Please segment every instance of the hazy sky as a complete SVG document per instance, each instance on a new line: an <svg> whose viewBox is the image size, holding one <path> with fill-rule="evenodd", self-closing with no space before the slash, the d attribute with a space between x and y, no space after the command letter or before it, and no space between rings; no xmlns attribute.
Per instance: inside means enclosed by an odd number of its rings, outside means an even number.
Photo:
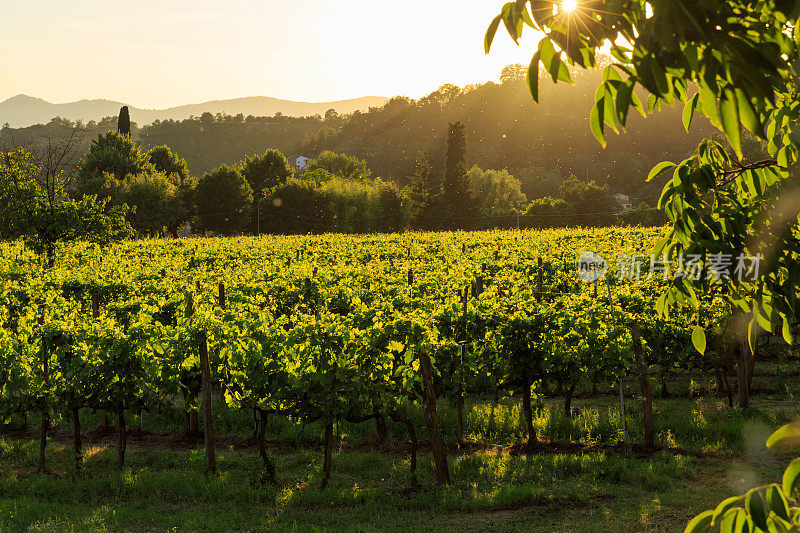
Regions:
<svg viewBox="0 0 800 533"><path fill-rule="evenodd" d="M110 98L141 107L162 107L218 99L258 95L306 101L327 101L368 95L421 97L447 81L461 85L498 78L502 65L529 61L534 46L532 37L519 50L501 29L492 55L483 54L483 35L492 18L498 13L505 0L56 0L17 0L5 2L0 13L0 101L22 92L58 103L85 98Z"/></svg>

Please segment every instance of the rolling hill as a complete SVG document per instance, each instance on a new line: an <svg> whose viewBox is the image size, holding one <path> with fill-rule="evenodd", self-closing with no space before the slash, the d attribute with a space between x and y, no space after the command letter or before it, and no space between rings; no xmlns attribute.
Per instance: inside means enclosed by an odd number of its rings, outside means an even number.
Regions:
<svg viewBox="0 0 800 533"><path fill-rule="evenodd" d="M387 98L370 96L347 100L314 103L306 102L298 102L267 97L256 96L233 99L212 101L163 109L142 109L129 106L132 120L141 126L160 120L182 120L194 116L199 116L206 112L233 115L271 116L279 112L287 116L312 116L317 114L324 115L327 110L334 109L341 114L351 113L357 110L367 111L372 107L379 107L388 102ZM0 103L0 125L7 123L13 128L26 127L38 124L45 124L55 117L87 122L91 120L98 121L105 117L118 115L120 109L125 103L102 99L89 100L60 104L51 103L41 99L25 95L18 95Z"/></svg>

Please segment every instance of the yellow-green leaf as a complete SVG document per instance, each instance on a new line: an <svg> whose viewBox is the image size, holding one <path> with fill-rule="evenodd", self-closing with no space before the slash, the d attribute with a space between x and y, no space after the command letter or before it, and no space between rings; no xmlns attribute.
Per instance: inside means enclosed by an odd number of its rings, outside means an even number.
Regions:
<svg viewBox="0 0 800 533"><path fill-rule="evenodd" d="M692 342L696 350L701 354L705 354L706 346L706 335L704 329L699 325L694 327L692 334Z"/></svg>
<svg viewBox="0 0 800 533"><path fill-rule="evenodd" d="M491 23L489 27L485 36L485 40L484 45L486 55L489 53L494 39L500 23L501 23L503 18L502 14L496 17Z"/></svg>
<svg viewBox="0 0 800 533"><path fill-rule="evenodd" d="M792 461L783 474L782 485L784 493L788 498L791 498L794 491L800 478L800 458L797 458Z"/></svg>
<svg viewBox="0 0 800 533"><path fill-rule="evenodd" d="M683 533L697 533L706 531L711 527L713 512L709 510L698 515L693 519L689 523Z"/></svg>
<svg viewBox="0 0 800 533"><path fill-rule="evenodd" d="M534 54L528 69L527 78L527 84L530 92L534 100L538 103L539 71L540 55L538 51Z"/></svg>
<svg viewBox="0 0 800 533"><path fill-rule="evenodd" d="M648 182L652 180L664 172L672 168L675 168L676 166L673 162L665 161L658 164L652 169L647 178Z"/></svg>
<svg viewBox="0 0 800 533"><path fill-rule="evenodd" d="M757 489L752 489L747 494L745 500L745 506L754 524L761 529L765 531L767 530L767 514L765 505L760 493Z"/></svg>
<svg viewBox="0 0 800 533"><path fill-rule="evenodd" d="M739 113L741 123L749 130L756 135L760 137L764 136L763 126L759 117L759 115L751 101L747 97L745 93L740 89L736 87L735 92Z"/></svg>
<svg viewBox="0 0 800 533"><path fill-rule="evenodd" d="M767 447L771 448L775 447L780 448L785 448L794 447L800 445L800 424L796 423L791 423L781 427L770 436L766 443Z"/></svg>
<svg viewBox="0 0 800 533"><path fill-rule="evenodd" d="M731 146L734 150L737 156L741 158L742 154L741 128L739 108L735 94L733 90L726 88L722 96L720 103L720 111L722 128L726 135Z"/></svg>
<svg viewBox="0 0 800 533"><path fill-rule="evenodd" d="M697 93L689 100L685 104L682 116L682 120L686 131L689 131L697 105L699 98L699 93Z"/></svg>
<svg viewBox="0 0 800 533"><path fill-rule="evenodd" d="M721 126L716 93L707 84L703 83L701 86L700 95L700 107L702 112L712 123L716 127L721 128Z"/></svg>
<svg viewBox="0 0 800 533"><path fill-rule="evenodd" d="M730 497L724 500L714 509L712 519L712 525L717 524L718 520L722 517L731 509L741 502L743 496L733 496L735 497Z"/></svg>
<svg viewBox="0 0 800 533"><path fill-rule="evenodd" d="M788 503L783 493L778 486L772 485L767 489L766 494L767 502L771 510L779 517L785 520L789 520Z"/></svg>
<svg viewBox="0 0 800 533"><path fill-rule="evenodd" d="M591 130L598 142L605 148L607 143L604 134L604 101L600 100L594 106L590 114L590 124Z"/></svg>
<svg viewBox="0 0 800 533"><path fill-rule="evenodd" d="M787 344L792 345L793 343L793 338L788 318L784 316L782 322L783 322L782 327L782 333L783 337Z"/></svg>

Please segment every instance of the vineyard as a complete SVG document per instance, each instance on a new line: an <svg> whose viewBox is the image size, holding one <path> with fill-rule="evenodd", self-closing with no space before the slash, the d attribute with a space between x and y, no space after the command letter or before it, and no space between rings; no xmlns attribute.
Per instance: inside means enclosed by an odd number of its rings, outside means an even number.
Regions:
<svg viewBox="0 0 800 533"><path fill-rule="evenodd" d="M661 468L676 468L674 459L723 447L740 440L715 430L665 428L665 421L704 416L698 403L670 400L668 412L659 411L657 395L667 398L674 387L689 398L711 402L714 417L741 425L748 419L734 409L735 347L726 327L730 312L712 295L698 297L698 306L673 307L667 319L654 312L666 284L660 273L648 271L650 252L662 229L612 229L523 232L444 233L361 236L320 236L134 241L105 248L86 243L63 249L53 269L21 244L3 244L0 262L0 420L8 441L0 433L0 497L25 484L32 472L5 472L1 461L26 453L35 458L35 471L73 476L51 482L69 484L92 474L97 441L115 453L113 464L96 468L131 470L128 442L151 434L195 448L206 476L234 475L233 437L259 453L256 486L276 490L298 475L314 490L370 482L342 462L352 461L352 447L367 446L369 454L389 446L403 457L392 468L405 489L471 482L463 463L471 452L497 446L517 456L539 456L597 446L575 470L619 468L629 454L642 454ZM587 285L578 278L576 258L589 249L608 259L607 281ZM641 255L638 280L622 276L616 262L620 254ZM282 441L290 431L306 462L305 470L286 461ZM762 424L775 425L797 413L771 410L757 415ZM701 326L708 344L703 356L693 346L692 335ZM3 499L0 526L15 516ZM763 336L764 351L775 350L770 336ZM598 463L592 453L613 454ZM336 480L340 464L348 480ZM505 412L505 427L493 419Z"/></svg>

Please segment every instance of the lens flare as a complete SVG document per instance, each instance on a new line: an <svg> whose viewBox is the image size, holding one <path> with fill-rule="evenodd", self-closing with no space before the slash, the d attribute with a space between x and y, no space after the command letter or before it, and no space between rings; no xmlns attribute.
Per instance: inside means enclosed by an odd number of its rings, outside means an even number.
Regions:
<svg viewBox="0 0 800 533"><path fill-rule="evenodd" d="M571 12L575 10L578 6L578 1L576 0L563 0L562 5L562 9L566 12Z"/></svg>

